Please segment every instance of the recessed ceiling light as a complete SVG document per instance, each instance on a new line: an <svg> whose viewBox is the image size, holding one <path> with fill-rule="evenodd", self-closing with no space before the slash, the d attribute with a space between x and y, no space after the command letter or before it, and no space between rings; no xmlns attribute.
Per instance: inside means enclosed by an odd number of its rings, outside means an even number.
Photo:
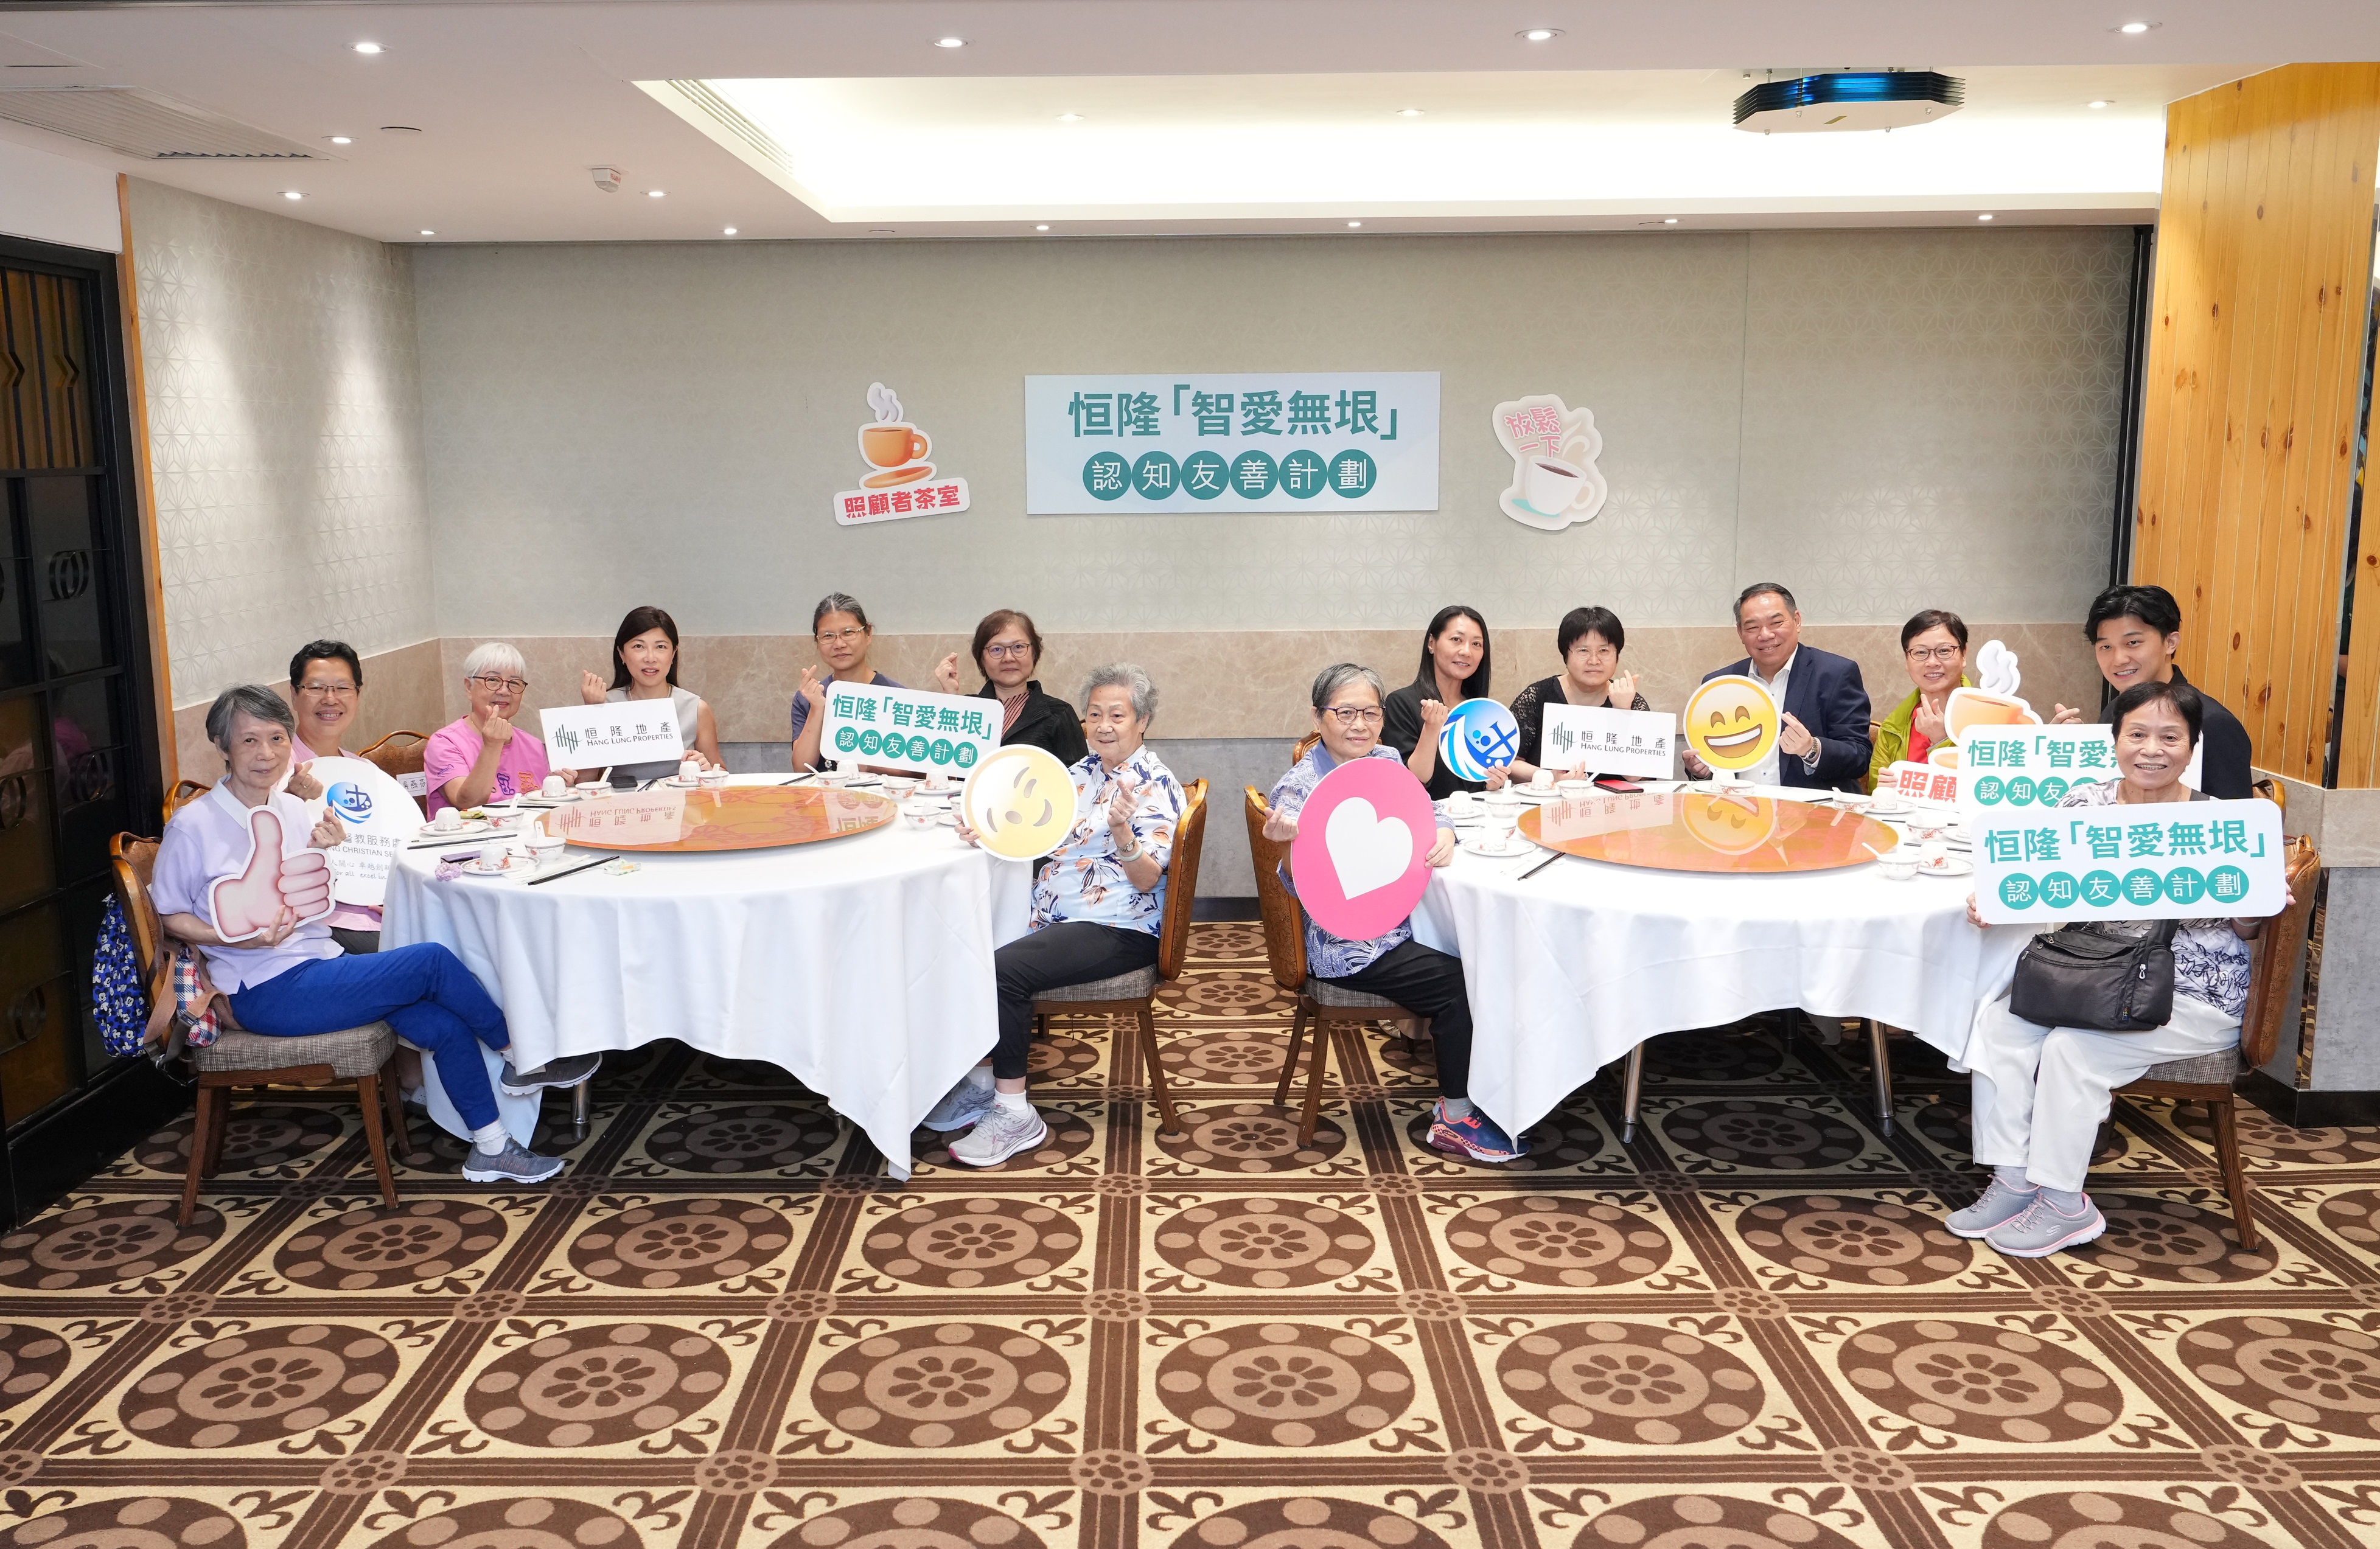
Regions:
<svg viewBox="0 0 2380 1549"><path fill-rule="evenodd" d="M1679 224L1679 219L1675 217L1663 218L1661 224L1670 225Z"/></svg>
<svg viewBox="0 0 2380 1549"><path fill-rule="evenodd" d="M418 234L424 236L432 236L437 234L433 229L428 228L421 228Z"/></svg>
<svg viewBox="0 0 2380 1549"><path fill-rule="evenodd" d="M647 191L647 197L650 199L661 199L665 197L665 191L659 189L651 189Z"/></svg>
<svg viewBox="0 0 2380 1549"><path fill-rule="evenodd" d="M1363 224L1361 221L1350 221L1346 223L1349 229L1360 228Z"/></svg>
<svg viewBox="0 0 2380 1549"><path fill-rule="evenodd" d="M1989 222L1995 219L1995 214L1988 212L1977 214L1977 220L1981 222Z"/></svg>
<svg viewBox="0 0 2380 1549"><path fill-rule="evenodd" d="M1425 110L1413 107L1399 110L1398 115L1410 118L1425 115Z"/></svg>
<svg viewBox="0 0 2380 1549"><path fill-rule="evenodd" d="M384 52L382 45L375 42L358 42L352 45L353 51L360 54L376 55Z"/></svg>
<svg viewBox="0 0 2380 1549"><path fill-rule="evenodd" d="M1524 41L1534 43L1539 43L1550 41L1563 35L1563 30L1541 27L1525 30L1516 35Z"/></svg>
<svg viewBox="0 0 2380 1549"><path fill-rule="evenodd" d="M737 235L737 228L732 225L722 228L723 236L733 236Z"/></svg>
<svg viewBox="0 0 2380 1549"><path fill-rule="evenodd" d="M967 40L954 35L940 37L935 42L934 46L943 49L957 49L966 46Z"/></svg>
<svg viewBox="0 0 2380 1549"><path fill-rule="evenodd" d="M2130 35L2137 35L2159 27L2161 23L2151 21L2136 20L2122 24L2112 30L2119 33Z"/></svg>
<svg viewBox="0 0 2380 1549"><path fill-rule="evenodd" d="M2086 106L2092 109L2105 109L2114 105L2112 101L2101 99L2089 102Z"/></svg>
<svg viewBox="0 0 2380 1549"><path fill-rule="evenodd" d="M298 200L304 198L303 193L297 190L285 190L282 197L288 200Z"/></svg>
<svg viewBox="0 0 2380 1549"><path fill-rule="evenodd" d="M328 142L336 145L348 145L353 143L353 138L346 135L334 135L327 137Z"/></svg>
<svg viewBox="0 0 2380 1549"><path fill-rule="evenodd" d="M1050 228L1049 224L1040 224L1036 225L1034 229L1038 232L1048 232Z"/></svg>
<svg viewBox="0 0 2380 1549"><path fill-rule="evenodd" d="M1070 112L1057 115L1057 121L1063 123L1075 123L1082 121L1083 115Z"/></svg>

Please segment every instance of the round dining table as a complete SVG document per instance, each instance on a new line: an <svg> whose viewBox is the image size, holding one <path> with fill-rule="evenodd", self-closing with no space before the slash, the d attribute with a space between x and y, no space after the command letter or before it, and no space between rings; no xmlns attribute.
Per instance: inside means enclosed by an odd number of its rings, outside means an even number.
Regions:
<svg viewBox="0 0 2380 1549"><path fill-rule="evenodd" d="M433 940L453 949L504 1008L519 1062L530 1068L555 1057L633 1048L666 1036L722 1058L767 1061L786 1070L866 1133L900 1179L910 1173L910 1137L918 1119L996 1041L993 949L1026 933L1031 866L965 845L950 826L915 827L905 817L803 842L723 850L620 848L616 836L650 838L653 813L677 820L689 842L703 842L695 818L725 803L707 791L594 796L553 810L574 841L531 872L483 877L440 866L440 858L478 849L475 834L401 852L386 883L383 932L390 947ZM736 777L735 788L782 788L783 777ZM615 853L634 866L570 867Z"/></svg>
<svg viewBox="0 0 2380 1549"><path fill-rule="evenodd" d="M1867 1018L1905 1029L1960 1061L1980 1001L2004 987L2032 926L1975 927L1965 915L1972 877L1917 876L1896 881L1867 857L1811 870L1678 869L1588 858L1518 840L1513 856L1482 856L1466 847L1432 877L1412 921L1417 940L1463 958L1475 1028L1469 1083L1472 1098L1513 1135L1536 1123L1599 1071L1661 1033L1724 1025L1751 1015L1798 1007L1819 1016ZM1860 815L1830 807L1825 792L1747 786L1742 794L1805 808L1779 807L1817 846L1843 839L1846 854L1867 855L1849 830ZM1650 789L1638 795L1588 797L1612 833L1686 824L1678 805L1709 793ZM1612 842L1609 853L1632 853L1628 842Z"/></svg>

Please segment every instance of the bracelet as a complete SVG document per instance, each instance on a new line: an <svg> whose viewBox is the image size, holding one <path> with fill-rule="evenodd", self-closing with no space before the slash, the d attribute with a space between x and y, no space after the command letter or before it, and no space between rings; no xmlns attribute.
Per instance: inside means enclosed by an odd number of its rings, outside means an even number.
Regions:
<svg viewBox="0 0 2380 1549"><path fill-rule="evenodd" d="M1144 848L1135 838L1133 847L1129 852L1119 850L1115 852L1115 858L1121 863L1128 863L1139 859L1146 853Z"/></svg>

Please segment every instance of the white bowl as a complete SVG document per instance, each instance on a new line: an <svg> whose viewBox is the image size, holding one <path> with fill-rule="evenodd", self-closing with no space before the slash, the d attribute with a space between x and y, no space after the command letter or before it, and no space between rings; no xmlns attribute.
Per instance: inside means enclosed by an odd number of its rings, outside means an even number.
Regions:
<svg viewBox="0 0 2380 1549"><path fill-rule="evenodd" d="M1565 780L1558 782L1555 788L1560 796L1567 800L1577 800L1585 798L1594 793L1595 787L1591 781L1582 780Z"/></svg>
<svg viewBox="0 0 2380 1549"><path fill-rule="evenodd" d="M887 777L883 782L882 789L884 793L897 800L904 799L918 788L920 782L917 779L910 777Z"/></svg>
<svg viewBox="0 0 2380 1549"><path fill-rule="evenodd" d="M1877 864L1883 876L1892 881L1905 881L1912 879L1917 873L1918 864L1916 858L1895 856L1879 857Z"/></svg>

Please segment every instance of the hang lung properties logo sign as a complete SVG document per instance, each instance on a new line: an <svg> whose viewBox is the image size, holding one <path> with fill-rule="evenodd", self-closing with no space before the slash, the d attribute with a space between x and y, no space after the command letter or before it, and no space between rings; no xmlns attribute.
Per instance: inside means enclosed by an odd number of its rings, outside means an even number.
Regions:
<svg viewBox="0 0 2380 1549"><path fill-rule="evenodd" d="M1439 380L1437 372L1319 373L1026 377L1027 514L1046 514L1125 512L1437 511Z"/></svg>

